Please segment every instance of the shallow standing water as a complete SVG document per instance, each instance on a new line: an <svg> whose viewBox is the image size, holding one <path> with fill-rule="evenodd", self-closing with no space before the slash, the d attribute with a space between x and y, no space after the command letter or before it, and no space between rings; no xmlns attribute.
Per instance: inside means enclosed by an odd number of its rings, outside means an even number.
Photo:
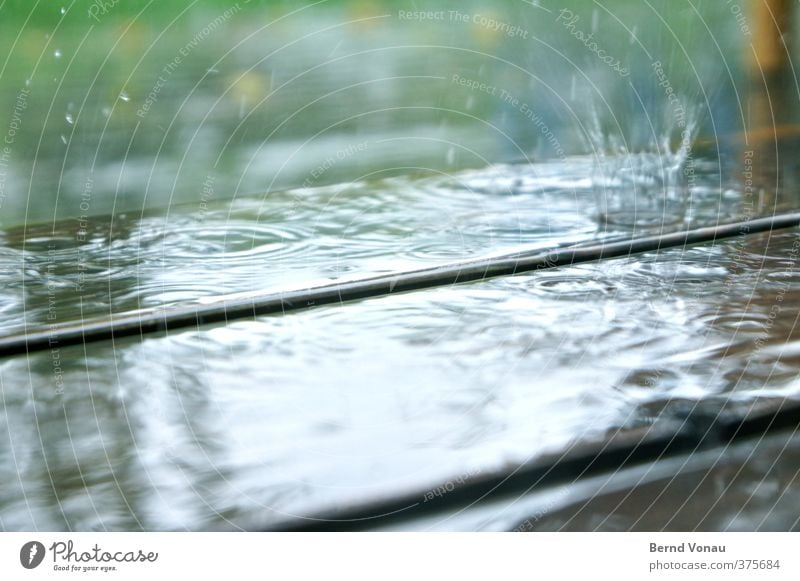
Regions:
<svg viewBox="0 0 800 581"><path fill-rule="evenodd" d="M698 162L685 226L716 223L798 207L797 200L776 200L774 190L797 191L793 152L774 160L768 143L757 145L759 115L788 112L774 91L768 108L746 98L745 60L733 55L752 52L736 3L572 2L569 11L551 2L333 1L302 5L277 1L169 3L116 3L94 19L82 4L7 2L1 4L0 129L0 332L7 335L258 292L415 268L484 255L631 235L596 223L591 161L630 148L667 152L679 117L663 83L681 95L681 116L698 136L713 136L712 157ZM299 514L482 475L700 407L737 412L798 397L798 279L796 230L456 286L132 340L97 343L0 360L0 529L95 530L260 528ZM654 467L649 481L636 472L614 490L584 482L402 527L457 529L797 528L797 439L778 439L715 460L699 454L689 467L671 461ZM761 150L751 159L753 173L786 172L746 191L746 168L736 144ZM623 79L577 37L591 37L632 73ZM683 474L661 505L649 494L677 474ZM734 133L752 130L754 142L741 145ZM588 495L598 502L577 511Z"/></svg>
<svg viewBox="0 0 800 581"><path fill-rule="evenodd" d="M795 229L684 249L680 248L479 283L434 289L152 337L58 349L0 361L1 430L5 444L0 449L0 528L74 530L252 528L339 503L354 502L500 469L618 431L647 425L662 415L697 405L738 409L800 395L797 317L800 310L800 240ZM7 230L2 237L2 327L9 333L160 306L213 300L221 295L297 286L343 277L406 269L526 247L595 240L627 234L597 226L588 160L578 158L530 165L503 165L448 175L389 179L275 193L218 204L204 210L174 208L167 214L92 220L84 236L77 222ZM717 163L699 163L688 225L729 221L747 211L741 191L720 182ZM524 520L532 509L521 503L508 522ZM476 528L470 520L441 526Z"/></svg>

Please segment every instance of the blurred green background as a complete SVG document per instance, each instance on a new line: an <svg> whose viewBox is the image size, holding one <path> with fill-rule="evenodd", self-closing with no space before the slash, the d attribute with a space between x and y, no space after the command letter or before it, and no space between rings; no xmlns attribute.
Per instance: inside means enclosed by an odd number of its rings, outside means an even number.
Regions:
<svg viewBox="0 0 800 581"><path fill-rule="evenodd" d="M0 225L194 204L293 187L312 186L391 175L482 167L492 162L593 154L622 143L645 149L675 134L671 108L651 64L658 60L701 132L738 131L743 117L737 100L747 21L725 2L595 2L381 1L332 0L313 3L259 0L232 2L201 0L178 3L110 0L53 2L5 0L0 8L0 138L13 131L0 184ZM602 62L584 39L588 34L605 53L624 63L631 74L624 78Z"/></svg>

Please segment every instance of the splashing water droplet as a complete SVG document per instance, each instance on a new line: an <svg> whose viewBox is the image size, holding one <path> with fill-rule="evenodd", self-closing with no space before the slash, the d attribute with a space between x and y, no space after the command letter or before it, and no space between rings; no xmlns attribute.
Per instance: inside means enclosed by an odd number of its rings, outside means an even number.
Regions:
<svg viewBox="0 0 800 581"><path fill-rule="evenodd" d="M60 49L56 49L53 54L54 54L55 58L61 58L62 54L61 50Z"/></svg>
<svg viewBox="0 0 800 581"><path fill-rule="evenodd" d="M123 91L119 94L119 98L124 101L126 102L130 101L130 97L127 92Z"/></svg>
<svg viewBox="0 0 800 581"><path fill-rule="evenodd" d="M60 10L60 12L62 15L66 13L66 9L65 7L61 7Z"/></svg>
<svg viewBox="0 0 800 581"><path fill-rule="evenodd" d="M65 121L66 119L67 123L71 125L74 124L74 120L73 116L69 113L68 112L65 116Z"/></svg>
<svg viewBox="0 0 800 581"><path fill-rule="evenodd" d="M67 140L66 136L62 134L60 137L62 143L66 145L67 144Z"/></svg>

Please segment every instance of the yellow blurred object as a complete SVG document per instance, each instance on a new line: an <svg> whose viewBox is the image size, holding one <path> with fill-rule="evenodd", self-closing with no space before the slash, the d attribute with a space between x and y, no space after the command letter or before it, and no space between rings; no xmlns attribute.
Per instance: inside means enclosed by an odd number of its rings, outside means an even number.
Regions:
<svg viewBox="0 0 800 581"><path fill-rule="evenodd" d="M753 23L752 49L749 53L751 71L752 75L769 74L779 71L785 67L789 59L789 53L786 41L791 30L792 8L793 0L751 0L750 7L750 13Z"/></svg>
<svg viewBox="0 0 800 581"><path fill-rule="evenodd" d="M18 43L14 50L19 54L34 55L39 55L43 50L49 39L47 30L35 28L28 28L21 31Z"/></svg>
<svg viewBox="0 0 800 581"><path fill-rule="evenodd" d="M152 40L149 30L147 26L135 20L127 20L114 25L113 38L119 38L119 43L115 50L120 55L134 55L138 58L141 54L149 45Z"/></svg>
<svg viewBox="0 0 800 581"><path fill-rule="evenodd" d="M468 25L470 28L470 35L480 48L484 50L491 50L495 48L502 42L504 35L500 30L496 30L477 21L474 17ZM488 20L495 21L501 20L496 15L489 13L482 13L479 17L484 17Z"/></svg>
<svg viewBox="0 0 800 581"><path fill-rule="evenodd" d="M255 106L263 100L269 93L271 89L271 82L269 77L259 71L251 70L245 72L232 75L228 77L227 82L230 98L239 104L243 103L249 107Z"/></svg>
<svg viewBox="0 0 800 581"><path fill-rule="evenodd" d="M379 18L380 16L389 15L393 17L396 16L396 12L386 7L382 1L376 0L369 2L355 0L347 4L347 20L352 22L352 26L362 30L374 30L383 25L388 18Z"/></svg>

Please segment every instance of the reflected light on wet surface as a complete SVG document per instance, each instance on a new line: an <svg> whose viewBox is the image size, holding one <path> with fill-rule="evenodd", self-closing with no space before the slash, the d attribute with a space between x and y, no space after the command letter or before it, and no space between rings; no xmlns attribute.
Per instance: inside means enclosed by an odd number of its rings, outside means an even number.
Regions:
<svg viewBox="0 0 800 581"><path fill-rule="evenodd" d="M790 230L684 249L680 248L471 284L446 287L145 338L61 349L0 361L1 428L6 444L0 448L3 529L197 529L259 526L314 508L432 485L457 475L490 473L618 431L649 425L654 418L692 407L745 409L752 403L798 396L799 339L795 321L800 305L797 232ZM58 230L5 231L0 259L4 262L3 327L12 332L45 327L52 312L60 323L156 306L200 302L216 296L431 265L531 245L591 241L625 234L596 226L589 176L592 165L578 159L525 166L508 165L426 178L396 178L344 186L295 190L218 204L201 216L189 212L93 221L88 239L80 245ZM713 223L721 215L737 217L736 200L713 196L713 164L698 184L689 224ZM524 503L504 521L511 528L530 516ZM546 527L604 528L588 515L585 520ZM736 529L736 514L722 515Z"/></svg>

